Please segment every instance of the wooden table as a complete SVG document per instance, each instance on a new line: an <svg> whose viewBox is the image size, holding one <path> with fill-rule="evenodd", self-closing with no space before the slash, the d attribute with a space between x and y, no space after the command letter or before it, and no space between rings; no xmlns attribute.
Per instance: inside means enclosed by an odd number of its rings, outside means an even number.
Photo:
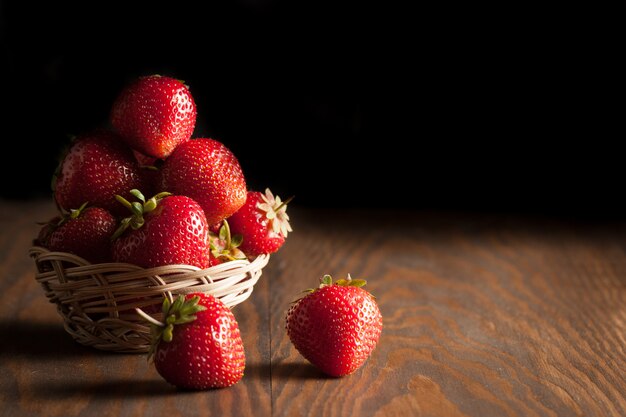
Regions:
<svg viewBox="0 0 626 417"><path fill-rule="evenodd" d="M246 348L247 364L244 379L231 388L202 392L181 392L164 382L143 355L107 353L76 344L65 331L53 305L48 303L33 276L35 267L26 252L38 228L34 222L47 219L54 211L48 202L0 202L1 239L0 244L0 329L3 339L0 349L0 417L8 416L381 416L626 416L626 222L579 222L541 218L401 212L338 211L291 208L294 231L281 251L272 257L250 299L234 309ZM368 288L377 298L384 320L383 334L373 355L355 374L339 379L325 377L297 353L288 340L283 321L290 302L326 272L341 277L348 273L369 280Z"/></svg>

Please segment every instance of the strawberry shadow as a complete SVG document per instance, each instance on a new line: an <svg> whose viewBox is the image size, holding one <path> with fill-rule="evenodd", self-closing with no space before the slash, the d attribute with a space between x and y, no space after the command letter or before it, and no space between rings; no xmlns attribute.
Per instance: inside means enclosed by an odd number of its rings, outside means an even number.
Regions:
<svg viewBox="0 0 626 417"><path fill-rule="evenodd" d="M337 379L324 373L313 365L307 362L286 362L288 363L279 362L271 364L271 375L272 379L291 380L322 380Z"/></svg>

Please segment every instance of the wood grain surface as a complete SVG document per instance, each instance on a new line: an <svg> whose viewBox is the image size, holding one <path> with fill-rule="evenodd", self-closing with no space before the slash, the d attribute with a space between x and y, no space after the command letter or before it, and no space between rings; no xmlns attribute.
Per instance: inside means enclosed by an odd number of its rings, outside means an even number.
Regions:
<svg viewBox="0 0 626 417"><path fill-rule="evenodd" d="M231 388L201 392L179 391L162 380L143 355L108 353L77 345L64 330L60 318L34 279L34 267L26 252L39 227L35 223L53 215L53 206L44 202L0 202L0 333L0 416L332 416L559 416L626 416L626 224L622 222L586 222L560 219L417 212L336 211L290 208L294 231L281 251L272 257L250 299L234 309L246 350L247 363L244 379ZM368 279L368 289L376 296L385 322L379 345L365 365L352 375L339 379L326 377L300 356L287 339L284 318L291 301L326 273Z"/></svg>

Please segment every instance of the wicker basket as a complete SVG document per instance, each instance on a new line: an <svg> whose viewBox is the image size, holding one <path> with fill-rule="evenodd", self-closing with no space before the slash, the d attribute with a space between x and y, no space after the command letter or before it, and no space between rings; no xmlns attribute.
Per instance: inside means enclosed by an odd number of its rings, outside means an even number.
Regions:
<svg viewBox="0 0 626 417"><path fill-rule="evenodd" d="M164 295L170 297L174 294L197 292L205 292L219 298L231 308L247 299L262 273L262 268L269 262L269 255L261 255L252 261L242 260L231 261L205 269L187 265L170 265L146 269L131 264L117 263L92 264L77 256L62 252L52 252L42 247L34 246L29 251L37 266L36 279L42 286L48 299L57 306L58 313L63 317L65 329L77 342L103 350L122 352L148 352L151 337L149 325L134 311L137 306L157 319L161 319L160 308Z"/></svg>

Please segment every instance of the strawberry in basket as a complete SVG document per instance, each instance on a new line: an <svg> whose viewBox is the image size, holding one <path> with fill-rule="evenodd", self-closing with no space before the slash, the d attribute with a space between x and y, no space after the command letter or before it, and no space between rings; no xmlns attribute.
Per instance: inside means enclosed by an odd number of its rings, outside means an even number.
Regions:
<svg viewBox="0 0 626 417"><path fill-rule="evenodd" d="M178 145L190 139L195 127L196 117L196 105L188 87L182 81L169 77L157 75L151 75L136 79L122 90L112 106L110 117L111 124L129 146L145 155L163 159L169 156Z"/></svg>
<svg viewBox="0 0 626 417"><path fill-rule="evenodd" d="M55 175L54 200L61 214L43 227L30 252L37 266L36 278L43 286L51 302L56 303L68 332L80 343L100 349L127 352L147 351L146 330L140 326L139 308L154 321L163 320L166 329L154 331L169 338L168 324L177 324L172 341L160 341L156 350L157 370L177 386L196 388L230 386L243 375L244 357L236 322L228 309L247 299L269 259L284 243L291 228L286 210L288 201L283 201L268 190L264 193L248 191L242 168L233 152L217 139L192 138L196 117L195 102L187 86L174 78L159 76L140 77L124 88L112 105L108 120L111 129L98 129L79 136L70 146ZM209 291L199 296L196 306L205 306L206 312L185 307L193 297L169 305L164 313L155 310L166 293ZM186 382L178 362L192 358L201 360L202 380ZM232 341L231 349L206 352L200 358L196 347L215 346L216 340ZM94 264L85 267L70 254L77 255ZM194 338L194 345L188 349L187 338ZM192 316L198 317L194 323L183 323ZM166 355L170 360L161 363L161 355ZM160 268L156 276L151 268Z"/></svg>
<svg viewBox="0 0 626 417"><path fill-rule="evenodd" d="M116 134L107 130L99 129L94 131L80 135L74 140L59 166L53 180L54 197L57 204L62 208L68 211L79 207L86 202L93 206L101 207L116 215L124 215L125 209L114 199L117 194L130 199L130 189L143 189L144 181L140 168L131 149L126 146Z"/></svg>
<svg viewBox="0 0 626 417"><path fill-rule="evenodd" d="M171 264L185 264L205 268L209 267L210 245L208 234L209 227L202 209L197 202L186 196L175 196L166 192L160 193L147 200L138 190L134 189L130 193L140 201L131 203L121 196L117 196L118 201L124 205L133 215L122 220L119 227L113 237L112 253L114 261L131 263L147 268Z"/></svg>
<svg viewBox="0 0 626 417"><path fill-rule="evenodd" d="M116 218L108 211L99 207L87 207L87 202L77 209L73 209L61 216L55 217L42 228L37 242L52 251L67 252L77 255L93 263L111 262L110 241L117 226Z"/></svg>
<svg viewBox="0 0 626 417"><path fill-rule="evenodd" d="M251 257L264 254L275 253L283 245L288 234L292 229L289 223L289 217L286 211L291 198L283 202L279 196L274 196L268 187L264 193L253 191L248 191L245 205L232 215L228 220L231 231L234 235L242 235L242 241L238 248Z"/></svg>
<svg viewBox="0 0 626 417"><path fill-rule="evenodd" d="M245 204L246 198L246 182L239 162L235 155L223 144L217 140L206 138L197 138L179 145L165 161L161 170L162 176L161 188L175 194L186 195L197 201L204 210L207 220L210 225L217 223L230 216Z"/></svg>

